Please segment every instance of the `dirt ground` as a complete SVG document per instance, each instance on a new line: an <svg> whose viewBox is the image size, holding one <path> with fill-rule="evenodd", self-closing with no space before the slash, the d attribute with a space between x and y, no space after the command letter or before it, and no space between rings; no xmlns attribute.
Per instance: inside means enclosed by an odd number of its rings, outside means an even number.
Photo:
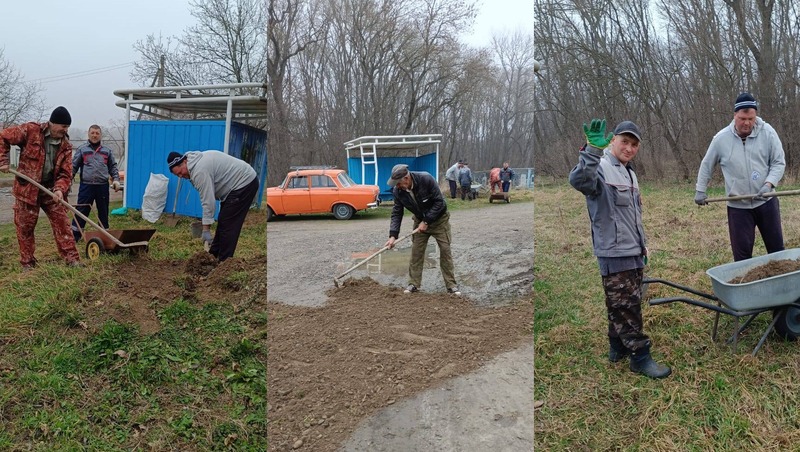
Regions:
<svg viewBox="0 0 800 452"><path fill-rule="evenodd" d="M800 270L800 260L787 259L783 260L775 260L749 270L744 276L732 279L729 283L734 284L742 284L768 278L774 276L780 275L793 272Z"/></svg>
<svg viewBox="0 0 800 452"><path fill-rule="evenodd" d="M337 221L323 217L299 220L290 218L268 224L268 311L269 321L268 366L270 450L359 451L436 451L531 450L533 442L532 338L533 314L531 295L533 251L532 234L532 204L509 204L452 212L453 246L457 278L464 294L463 299L445 293L434 251L425 270L420 294L405 295L408 250L390 251L374 273L358 270L343 288L335 289L332 278L348 268L361 257L383 245L388 234L388 219ZM405 220L402 235L410 230L410 221ZM510 353L515 359L500 359Z"/></svg>
<svg viewBox="0 0 800 452"><path fill-rule="evenodd" d="M208 265L210 255L205 252L199 252L186 261L165 261L151 260L146 254L120 263L114 269L114 283L111 287L87 286L82 293L78 309L84 313L84 320L80 326L87 331L96 332L108 320L113 319L121 323L137 326L141 334L154 334L161 330L156 312L180 297L199 303L210 301L227 302L244 307L252 303L262 303L266 296L266 256L246 260L234 257L217 265L212 256L213 265ZM229 276L248 267L250 273L247 284L234 284L227 282L240 280Z"/></svg>

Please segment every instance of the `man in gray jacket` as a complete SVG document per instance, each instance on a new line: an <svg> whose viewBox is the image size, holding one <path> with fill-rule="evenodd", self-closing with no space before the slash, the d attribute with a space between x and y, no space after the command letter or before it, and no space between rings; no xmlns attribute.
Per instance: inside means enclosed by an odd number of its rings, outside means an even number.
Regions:
<svg viewBox="0 0 800 452"><path fill-rule="evenodd" d="M73 170L73 179L79 172L80 176L80 183L77 201L77 209L86 216L90 214L92 202L96 205L98 218L101 224L105 229L109 229L109 178L114 182L110 186L117 192L120 188L120 180L117 163L111 149L102 145L102 131L99 125L94 124L89 127L88 134L88 141L75 150L72 162ZM82 231L86 223L84 219L76 216L72 223L72 230L75 241L80 241L82 237Z"/></svg>
<svg viewBox="0 0 800 452"><path fill-rule="evenodd" d="M781 142L775 130L757 115L758 104L750 93L740 93L734 105L734 117L731 123L715 135L699 168L696 186L695 202L699 205L707 204L706 190L716 165L720 165L725 182L726 196L735 196L753 194L753 198L727 202L728 227L734 261L751 258L755 239L755 228L758 227L768 253L784 250L778 197L765 197L764 195L774 190L782 178L785 167L785 157Z"/></svg>
<svg viewBox="0 0 800 452"><path fill-rule="evenodd" d="M609 360L615 363L630 355L630 370L654 378L662 378L670 375L671 369L654 361L650 354L651 341L644 332L641 308L641 300L644 263L647 255L646 241L642 221L641 199L637 177L628 164L637 154L640 146L641 134L637 125L630 121L622 121L611 134L606 135L606 120L593 119L588 127L584 124L587 143L581 150L578 164L569 175L570 185L585 195L590 219L594 253L597 257L605 293L608 318Z"/></svg>
<svg viewBox="0 0 800 452"><path fill-rule="evenodd" d="M233 256L246 215L258 192L259 184L256 172L248 163L219 151L210 150L208 151L191 151L182 155L177 152L170 152L167 161L171 173L179 177L189 180L199 193L203 209L202 222L203 226L202 239L210 244L209 252L221 262ZM216 234L212 239L211 226L214 222L215 200L221 201Z"/></svg>

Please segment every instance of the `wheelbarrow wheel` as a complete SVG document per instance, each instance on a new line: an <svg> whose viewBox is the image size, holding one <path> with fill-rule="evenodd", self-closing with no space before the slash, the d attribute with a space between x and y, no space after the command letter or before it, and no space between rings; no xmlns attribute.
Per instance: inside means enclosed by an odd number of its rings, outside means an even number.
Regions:
<svg viewBox="0 0 800 452"><path fill-rule="evenodd" d="M775 325L775 331L786 340L791 341L797 340L800 335L800 307L793 305L791 305L786 307L773 310L773 316L778 318Z"/></svg>
<svg viewBox="0 0 800 452"><path fill-rule="evenodd" d="M104 247L103 243L101 239L96 237L91 239L87 242L86 249L86 254L87 258L91 260L95 260L99 258L100 254L104 251Z"/></svg>

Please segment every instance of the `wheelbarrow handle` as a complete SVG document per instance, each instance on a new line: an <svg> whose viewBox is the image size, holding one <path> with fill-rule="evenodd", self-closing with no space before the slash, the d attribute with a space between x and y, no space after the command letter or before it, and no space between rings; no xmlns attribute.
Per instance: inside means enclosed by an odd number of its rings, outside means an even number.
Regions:
<svg viewBox="0 0 800 452"><path fill-rule="evenodd" d="M707 203L714 202L735 201L738 200L747 200L752 199L759 195L755 194L750 194L746 195L740 195L734 196L713 198L709 198L705 200ZM761 195L766 198L781 196L787 196L796 195L800 194L800 190L791 190L789 191L773 192L769 192Z"/></svg>
<svg viewBox="0 0 800 452"><path fill-rule="evenodd" d="M123 243L100 226L91 220L76 208L64 199L60 199L59 202L88 223L97 229L116 244L119 246L124 247L131 246ZM9 168L9 172L23 179L32 184L51 197L55 197L54 193L43 186L28 176L17 171Z"/></svg>
<svg viewBox="0 0 800 452"><path fill-rule="evenodd" d="M391 248L384 246L379 250L366 258L346 271L335 278L335 281L339 280L375 257ZM410 237L419 231L419 227L410 233L398 239L394 242L395 244L400 242Z"/></svg>

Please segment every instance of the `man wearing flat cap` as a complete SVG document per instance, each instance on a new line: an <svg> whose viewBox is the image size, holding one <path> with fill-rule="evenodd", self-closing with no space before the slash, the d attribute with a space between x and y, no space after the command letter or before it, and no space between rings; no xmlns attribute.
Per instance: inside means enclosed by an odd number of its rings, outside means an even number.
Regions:
<svg viewBox="0 0 800 452"><path fill-rule="evenodd" d="M569 175L570 185L585 195L590 219L593 250L598 262L604 288L608 322L609 362L616 363L630 356L629 367L631 371L653 378L664 378L671 374L671 369L654 361L650 355L651 341L644 331L641 307L643 271L648 251L642 221L642 204L637 177L629 164L639 151L641 135L638 125L630 121L623 121L616 126L613 133L606 134L606 120L593 119L589 126L583 125L586 144L581 150L578 163Z"/></svg>
<svg viewBox="0 0 800 452"><path fill-rule="evenodd" d="M408 294L417 292L421 286L425 253L430 236L436 240L440 251L440 266L447 293L461 295L454 276L454 266L451 254L451 228L449 222L449 213L442 192L433 177L425 172L410 171L407 165L399 164L393 167L391 175L387 183L393 190L394 204L391 216L389 239L384 246L391 249L398 238L405 208L413 214L414 229L419 231L412 236L412 252L409 267L409 283L404 292Z"/></svg>
<svg viewBox="0 0 800 452"><path fill-rule="evenodd" d="M81 266L80 260L68 219L66 209L59 201L65 200L72 181L72 149L67 132L71 122L71 116L65 107L59 105L51 114L49 121L43 123L31 122L5 129L0 132L0 171L9 172L9 153L11 145L20 145L21 149L17 171L38 182L53 193L52 197L42 192L34 185L19 177L15 178L12 192L16 200L14 206L14 221L20 249L20 262L25 272L36 267L34 230L37 223L40 209L44 211L50 222L60 256L71 266Z"/></svg>
<svg viewBox="0 0 800 452"><path fill-rule="evenodd" d="M781 141L773 127L757 115L758 105L752 94L744 92L738 96L733 106L734 112L733 120L713 138L699 168L696 186L695 203L701 206L707 204L706 190L716 165L720 166L725 182L726 196L754 195L749 199L727 201L727 215L729 234L734 262L751 258L755 240L755 227L759 229L768 254L784 250L779 201L777 197L768 196L781 180L786 166L784 152Z"/></svg>
<svg viewBox="0 0 800 452"><path fill-rule="evenodd" d="M173 175L189 180L199 193L203 209L202 220L202 239L210 245L209 252L221 262L233 256L238 243L238 239L247 214L258 192L259 183L256 171L245 161L216 150L191 151L184 154L170 152L167 159L168 168ZM216 200L220 200L220 207L216 234L212 237L211 226L214 222Z"/></svg>

